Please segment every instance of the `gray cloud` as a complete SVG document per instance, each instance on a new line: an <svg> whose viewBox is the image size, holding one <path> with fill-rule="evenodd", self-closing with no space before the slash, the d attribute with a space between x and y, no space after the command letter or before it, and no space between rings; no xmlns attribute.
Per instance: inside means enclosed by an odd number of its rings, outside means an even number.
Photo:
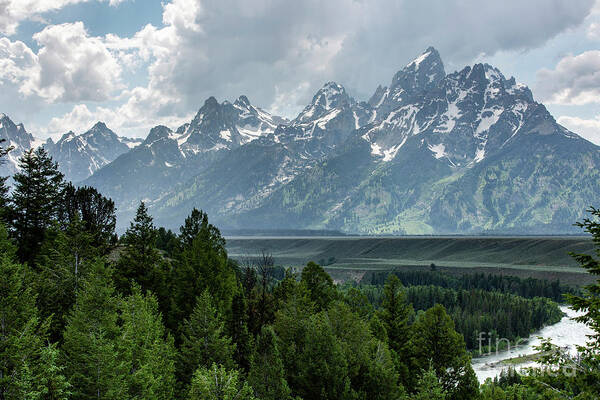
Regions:
<svg viewBox="0 0 600 400"><path fill-rule="evenodd" d="M571 55L566 56L561 59L553 70L545 69L540 70L536 75L536 91L540 98L548 103L561 104L572 104L579 105L600 102L600 51L588 51L575 56Z"/></svg>
<svg viewBox="0 0 600 400"><path fill-rule="evenodd" d="M482 54L491 55L502 50L521 50L536 47L569 28L579 25L591 11L593 0L566 2L559 0L511 0L502 2L460 1L370 1L345 0L288 2L284 1L208 1L175 0L168 21L178 39L178 45L167 61L160 61L172 77L161 77L161 82L183 96L184 107L196 107L208 94L231 99L242 93L249 95L253 101L265 106L272 105L276 99L294 99L297 107L306 102L323 82L330 80L339 81L361 97L367 97L378 83L387 83L395 71L431 44L439 49L445 61L465 63ZM190 22L190 7L198 6L196 17Z"/></svg>

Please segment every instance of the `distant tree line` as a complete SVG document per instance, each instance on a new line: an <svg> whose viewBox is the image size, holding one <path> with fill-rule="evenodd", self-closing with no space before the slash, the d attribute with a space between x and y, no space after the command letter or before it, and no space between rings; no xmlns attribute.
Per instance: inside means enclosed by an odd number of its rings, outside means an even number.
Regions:
<svg viewBox="0 0 600 400"><path fill-rule="evenodd" d="M422 286L409 286L404 289L407 302L416 310L426 310L437 304L443 305L453 320L457 331L463 335L467 348L471 350L479 350L479 332L485 332L486 344L489 337L495 345L497 339L508 339L511 343L520 338L526 338L532 333L546 325L556 323L562 318L563 314L556 303L549 299L541 297L530 299L511 294L478 289L464 290L451 289L432 285ZM375 310L383 302L384 292L383 286L361 285L357 287ZM505 341L501 343L506 345Z"/></svg>
<svg viewBox="0 0 600 400"><path fill-rule="evenodd" d="M381 272L375 272L371 274L369 281L371 285L383 285L390 273L395 274L405 286L430 285L460 290L481 289L487 291L494 291L514 294L525 298L544 297L559 302L565 302L565 294L575 294L579 291L575 288L560 284L558 280L551 281L542 279L529 278L520 278L515 276L474 273L463 274L459 276L437 271L407 270L405 271Z"/></svg>

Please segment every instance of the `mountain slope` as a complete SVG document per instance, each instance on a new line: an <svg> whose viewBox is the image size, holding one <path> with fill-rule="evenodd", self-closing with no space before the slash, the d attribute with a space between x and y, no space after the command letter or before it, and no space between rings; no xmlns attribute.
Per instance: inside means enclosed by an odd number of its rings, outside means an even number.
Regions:
<svg viewBox="0 0 600 400"><path fill-rule="evenodd" d="M236 214L257 208L273 193L299 175L310 169L317 163L332 155L351 135L355 129L369 120L372 114L371 107L366 103L359 103L348 95L342 86L334 82L328 82L314 95L310 104L293 120L287 124L280 124L272 134L265 135L258 140L233 149L223 157L198 172L196 176L179 184L162 199L154 204L158 221L166 223L184 218L188 209L199 204L212 215Z"/></svg>
<svg viewBox="0 0 600 400"><path fill-rule="evenodd" d="M213 97L207 99L190 123L184 124L175 131L163 126L154 127L142 144L122 155L84 181L84 184L95 186L103 193L113 198L118 205L120 221L127 221L135 211L140 200L144 200L150 204L159 202L179 184L187 181L214 163L219 162L225 155L242 147L250 146L257 140L273 134L279 125L287 123L283 118L273 116L261 109L252 105L245 96L241 96L233 103L226 101L220 103Z"/></svg>

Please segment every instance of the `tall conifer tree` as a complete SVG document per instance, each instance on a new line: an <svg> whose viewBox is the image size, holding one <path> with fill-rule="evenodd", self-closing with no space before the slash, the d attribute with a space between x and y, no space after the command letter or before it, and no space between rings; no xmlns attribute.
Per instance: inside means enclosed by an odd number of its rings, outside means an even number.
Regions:
<svg viewBox="0 0 600 400"><path fill-rule="evenodd" d="M59 172L58 166L47 153L42 146L35 150L29 150L19 160L20 173L14 174L15 188L12 194L12 204L14 213L12 223L18 245L18 255L21 261L33 263L43 242L46 230L56 218L64 186L63 174Z"/></svg>

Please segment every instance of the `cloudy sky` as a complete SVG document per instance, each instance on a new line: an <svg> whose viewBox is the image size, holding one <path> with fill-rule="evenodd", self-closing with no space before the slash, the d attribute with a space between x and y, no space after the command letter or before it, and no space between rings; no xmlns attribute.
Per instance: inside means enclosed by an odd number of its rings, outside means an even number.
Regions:
<svg viewBox="0 0 600 400"><path fill-rule="evenodd" d="M241 94L247 95L252 103L282 116L293 117L325 82L333 80L342 84L356 99L368 99L378 84L388 85L394 73L431 45L439 49L448 73L477 62L488 62L532 88L536 100L544 103L561 124L600 145L600 1L588 0L419 0L294 0L0 0L0 110L41 138L57 137L69 130L82 133L100 119L120 135L144 137L151 127L161 123L174 128L191 118L207 97L214 96L220 101L236 99Z"/></svg>

